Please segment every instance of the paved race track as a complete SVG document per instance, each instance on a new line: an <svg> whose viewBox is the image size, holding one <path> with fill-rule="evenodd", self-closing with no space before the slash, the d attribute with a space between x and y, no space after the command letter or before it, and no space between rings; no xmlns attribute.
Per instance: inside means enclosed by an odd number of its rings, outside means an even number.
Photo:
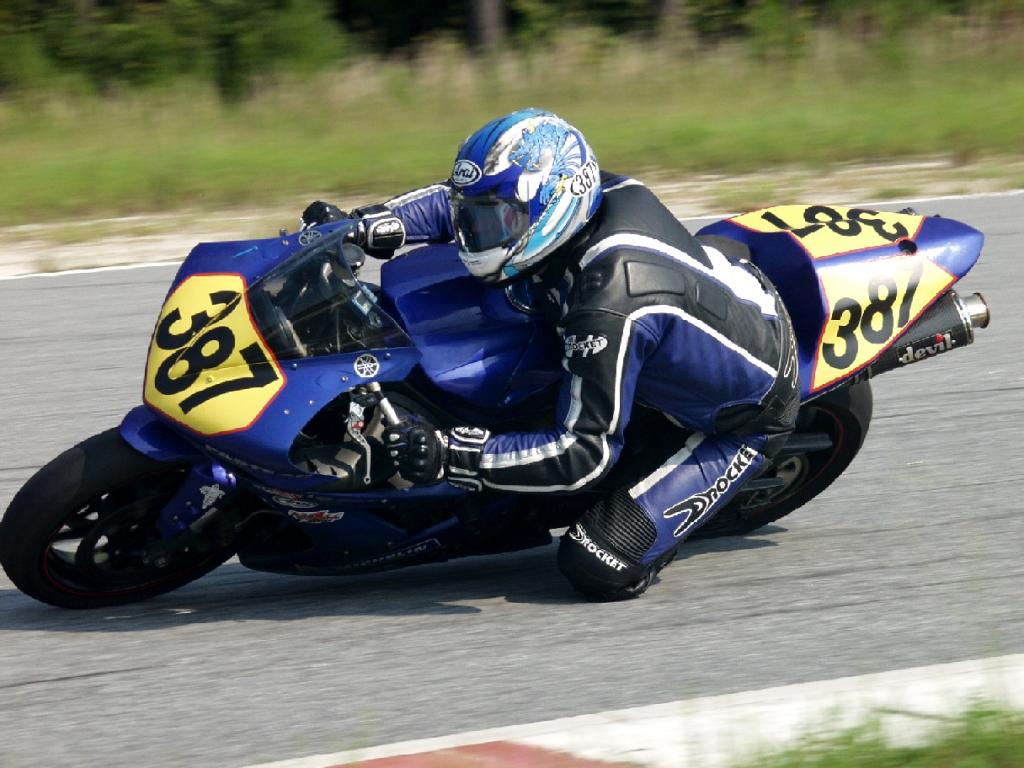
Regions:
<svg viewBox="0 0 1024 768"><path fill-rule="evenodd" d="M995 320L974 346L875 380L875 420L861 457L832 489L798 514L752 537L693 544L644 599L624 605L579 603L557 573L552 548L354 578L297 578L258 574L231 563L180 592L125 609L83 613L54 610L23 597L0 575L0 765L235 766L360 746L734 691L1024 651L1024 505L1020 483L1024 418L1024 195L921 203L917 208L966 221L988 234L986 254L961 286L985 293ZM153 268L0 282L0 318L4 379L0 395L0 510L37 467L76 441L115 423L138 399L149 332L172 270Z"/></svg>

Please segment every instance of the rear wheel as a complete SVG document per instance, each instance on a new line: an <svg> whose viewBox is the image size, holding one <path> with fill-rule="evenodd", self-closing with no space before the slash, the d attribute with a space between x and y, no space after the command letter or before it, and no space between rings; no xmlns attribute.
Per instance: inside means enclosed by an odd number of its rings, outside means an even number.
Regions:
<svg viewBox="0 0 1024 768"><path fill-rule="evenodd" d="M788 515L821 493L845 471L859 451L866 436L872 413L872 395L869 382L863 381L849 387L844 387L814 400L801 407L795 432L789 442L766 472L749 483L758 490L745 489L710 521L695 533L691 538L706 538L746 534Z"/></svg>
<svg viewBox="0 0 1024 768"><path fill-rule="evenodd" d="M17 587L30 596L53 605L70 608L101 607L139 601L172 590L209 572L234 554L231 546L205 541L199 546L168 548L157 527L157 517L189 474L189 465L160 463L133 450L114 428L82 442L40 469L17 494L0 523L0 564Z"/></svg>

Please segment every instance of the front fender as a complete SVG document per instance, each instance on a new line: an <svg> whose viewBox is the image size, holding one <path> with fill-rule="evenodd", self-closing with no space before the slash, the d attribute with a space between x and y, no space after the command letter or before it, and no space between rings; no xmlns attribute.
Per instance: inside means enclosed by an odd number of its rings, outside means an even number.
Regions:
<svg viewBox="0 0 1024 768"><path fill-rule="evenodd" d="M204 458L201 452L163 422L149 406L141 405L132 409L124 418L119 428L119 432L124 440L143 455L161 462L184 460L191 462L198 458Z"/></svg>

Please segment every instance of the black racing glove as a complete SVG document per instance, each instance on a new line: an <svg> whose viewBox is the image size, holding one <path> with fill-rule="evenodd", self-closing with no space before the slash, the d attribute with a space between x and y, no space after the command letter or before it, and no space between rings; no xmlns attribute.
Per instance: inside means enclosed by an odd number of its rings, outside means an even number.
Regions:
<svg viewBox="0 0 1024 768"><path fill-rule="evenodd" d="M456 427L443 434L431 426L404 422L385 429L384 441L397 471L403 479L418 484L434 482L445 477L451 485L480 491L483 483L477 478L482 448L490 434L487 430L474 427Z"/></svg>
<svg viewBox="0 0 1024 768"><path fill-rule="evenodd" d="M395 467L401 477L410 482L418 484L435 482L443 477L447 453L446 441L441 433L430 426L406 422L402 422L386 429L383 436L384 442Z"/></svg>
<svg viewBox="0 0 1024 768"><path fill-rule="evenodd" d="M350 215L336 206L320 201L315 201L306 208L301 217L301 230L352 217L358 217L357 227L347 237L369 255L379 259L388 259L405 244L406 233L403 221L384 205L372 205L353 210Z"/></svg>
<svg viewBox="0 0 1024 768"><path fill-rule="evenodd" d="M301 215L300 224L300 230L304 230L327 223L344 219L349 217L346 212L331 204L318 200L308 205Z"/></svg>

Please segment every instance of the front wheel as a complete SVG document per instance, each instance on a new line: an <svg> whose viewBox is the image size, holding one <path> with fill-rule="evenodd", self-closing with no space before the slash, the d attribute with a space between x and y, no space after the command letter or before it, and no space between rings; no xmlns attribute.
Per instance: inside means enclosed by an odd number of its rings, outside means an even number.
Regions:
<svg viewBox="0 0 1024 768"><path fill-rule="evenodd" d="M40 469L16 495L0 523L0 563L14 584L23 592L45 603L68 608L92 608L136 602L172 590L209 572L230 557L234 550L219 544L175 550L173 556L153 557L154 548L162 544L156 519L189 474L189 465L161 463L142 455L128 445L114 428L81 442Z"/></svg>
<svg viewBox="0 0 1024 768"><path fill-rule="evenodd" d="M694 539L746 534L788 515L821 493L845 471L859 451L867 434L873 408L872 394L868 380L856 384L836 390L803 405L798 416L797 426L790 441L766 472L750 482L753 487L760 482L760 490L742 492L693 535Z"/></svg>

